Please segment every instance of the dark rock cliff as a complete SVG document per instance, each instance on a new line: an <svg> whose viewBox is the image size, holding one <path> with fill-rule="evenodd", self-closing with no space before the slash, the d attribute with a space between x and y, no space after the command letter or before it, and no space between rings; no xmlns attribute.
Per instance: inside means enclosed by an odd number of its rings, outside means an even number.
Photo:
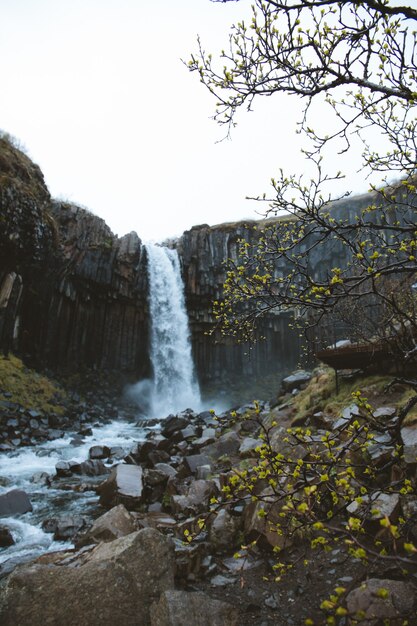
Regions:
<svg viewBox="0 0 417 626"><path fill-rule="evenodd" d="M39 168L7 139L0 137L0 347L6 352L11 348L30 359L33 365L44 365L73 372L83 367L131 372L138 379L150 375L148 342L147 265L146 250L135 232L118 239L102 220L85 209L66 203L52 201ZM220 298L225 275L224 260L237 257L238 240L243 238L252 243L259 237L259 222L249 221L212 226L194 226L174 244L181 258L196 367L201 382L226 388L261 384L271 373L275 378L296 366L300 353L300 340L296 333L288 329L288 318L284 315L271 314L262 321L259 333L267 338L253 346L239 345L216 334L209 334L213 328L212 301ZM342 263L345 249L332 244L318 249L310 258L312 274ZM337 204L333 210L350 218L370 201L368 195ZM286 272L286 267L279 267L277 272Z"/></svg>
<svg viewBox="0 0 417 626"><path fill-rule="evenodd" d="M190 231L186 231L177 243L177 248L183 264L183 271L189 316L196 366L201 381L229 384L238 384L250 380L253 387L262 390L262 383L266 376L278 377L296 366L300 355L300 340L297 333L288 328L289 319L288 315L269 315L260 323L259 334L266 338L251 346L244 344L237 344L230 338L222 337L218 332L213 335L208 334L213 328L215 320L212 314L212 303L221 297L223 283L225 279L225 261L230 258L237 259L239 238L253 243L260 235L256 227L260 222L247 220L243 222L222 224L211 227L207 225L195 226Z"/></svg>
<svg viewBox="0 0 417 626"><path fill-rule="evenodd" d="M131 233L119 239L114 236L103 220L76 206L52 201L39 168L6 138L0 140L0 345L6 353L11 347L28 358L37 365L46 365L75 372L82 366L133 371L139 376L147 374L149 369L148 349L147 282L143 248L137 233Z"/></svg>

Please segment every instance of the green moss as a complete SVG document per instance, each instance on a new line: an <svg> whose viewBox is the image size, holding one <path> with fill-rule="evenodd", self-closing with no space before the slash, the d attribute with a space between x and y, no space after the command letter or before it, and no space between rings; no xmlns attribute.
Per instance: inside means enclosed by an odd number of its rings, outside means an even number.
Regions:
<svg viewBox="0 0 417 626"><path fill-rule="evenodd" d="M384 400L392 401L395 406L403 402L404 391L386 396L385 391L386 386L392 381L393 377L389 375L356 376L347 378L339 377L339 390L336 394L336 384L334 371L326 366L315 370L315 374L307 387L294 398L293 405L297 419L321 411L331 415L338 415L341 410L353 402L352 393L359 390L368 398L371 405L382 405L382 395Z"/></svg>
<svg viewBox="0 0 417 626"><path fill-rule="evenodd" d="M47 413L63 413L64 409L62 403L66 402L66 395L63 389L55 382L31 369L26 368L22 361L13 355L10 354L7 358L0 354L0 400L6 400L18 403L26 408L35 409Z"/></svg>

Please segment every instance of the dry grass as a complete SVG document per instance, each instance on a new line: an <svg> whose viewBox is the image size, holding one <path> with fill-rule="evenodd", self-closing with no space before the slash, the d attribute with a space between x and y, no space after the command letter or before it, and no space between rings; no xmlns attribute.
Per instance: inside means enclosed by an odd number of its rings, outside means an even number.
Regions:
<svg viewBox="0 0 417 626"><path fill-rule="evenodd" d="M352 392L360 391L374 408L385 406L401 407L415 392L405 386L399 385L386 392L386 387L394 378L390 375L382 375L360 376L345 378L339 377L339 392L336 393L335 371L327 367L320 367L315 371L312 379L306 388L295 397L292 404L294 416L298 419L322 411L329 415L338 416L343 409L354 402ZM417 419L417 406L410 414L406 421Z"/></svg>
<svg viewBox="0 0 417 626"><path fill-rule="evenodd" d="M66 399L66 395L63 389L55 382L31 369L26 368L22 361L16 357L10 354L7 358L1 355L0 358L0 400L16 402L26 408L34 409L48 413L62 413L64 410L61 405Z"/></svg>

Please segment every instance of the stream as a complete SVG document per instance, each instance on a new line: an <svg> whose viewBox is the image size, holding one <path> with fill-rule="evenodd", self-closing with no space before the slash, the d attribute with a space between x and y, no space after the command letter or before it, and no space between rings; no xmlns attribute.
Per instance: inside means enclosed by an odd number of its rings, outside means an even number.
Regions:
<svg viewBox="0 0 417 626"><path fill-rule="evenodd" d="M105 476L89 478L81 475L76 477L74 485L86 484L88 490L78 491L70 488L68 479L55 479L51 486L32 479L42 473L47 473L52 479L55 475L55 466L60 461L73 461L82 462L88 460L90 447L96 444L123 448L124 454L128 453L135 443L142 441L151 428L137 425L133 422L115 420L109 424L93 427L92 435L83 437L81 444L73 445L74 433L67 433L62 438L28 447L22 447L13 452L0 454L0 495L15 489L24 490L28 495L34 510L12 517L0 517L0 526L9 529L15 542L12 546L0 550L0 576L9 572L16 564L35 558L45 552L58 550L72 546L71 542L54 541L52 533L45 532L42 528L42 522L49 518L70 515L80 515L91 520L100 513L97 496L92 485L105 479ZM91 481L91 491L87 486ZM116 463L121 461L115 458Z"/></svg>

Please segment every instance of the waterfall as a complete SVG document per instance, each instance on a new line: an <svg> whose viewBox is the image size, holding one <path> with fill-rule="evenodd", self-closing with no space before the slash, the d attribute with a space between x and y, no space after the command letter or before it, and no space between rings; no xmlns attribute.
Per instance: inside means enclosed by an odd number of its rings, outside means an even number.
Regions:
<svg viewBox="0 0 417 626"><path fill-rule="evenodd" d="M153 377L149 391L149 407L151 415L155 417L162 417L188 408L199 409L201 402L199 386L195 378L187 314L185 306L184 288L177 251L147 243L146 248L148 258L149 302L151 323L150 344L150 355L153 372Z"/></svg>

